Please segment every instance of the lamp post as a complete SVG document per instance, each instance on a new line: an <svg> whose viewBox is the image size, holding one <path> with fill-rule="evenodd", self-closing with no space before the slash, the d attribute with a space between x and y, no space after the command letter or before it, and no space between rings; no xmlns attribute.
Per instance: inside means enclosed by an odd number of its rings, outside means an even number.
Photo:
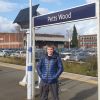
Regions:
<svg viewBox="0 0 100 100"><path fill-rule="evenodd" d="M66 35L68 34L68 47L70 51L70 46L71 36L72 32L71 34L71 30L66 30L67 34ZM67 36L66 37L67 39Z"/></svg>

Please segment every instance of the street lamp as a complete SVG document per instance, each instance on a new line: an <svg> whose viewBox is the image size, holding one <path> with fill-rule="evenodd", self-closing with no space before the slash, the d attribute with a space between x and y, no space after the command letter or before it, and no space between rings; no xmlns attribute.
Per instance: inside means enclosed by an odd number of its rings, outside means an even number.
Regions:
<svg viewBox="0 0 100 100"><path fill-rule="evenodd" d="M65 35L68 35L68 47L70 51L70 47L71 37L72 32L71 34L71 30L66 30L67 34ZM67 36L66 37L67 39Z"/></svg>

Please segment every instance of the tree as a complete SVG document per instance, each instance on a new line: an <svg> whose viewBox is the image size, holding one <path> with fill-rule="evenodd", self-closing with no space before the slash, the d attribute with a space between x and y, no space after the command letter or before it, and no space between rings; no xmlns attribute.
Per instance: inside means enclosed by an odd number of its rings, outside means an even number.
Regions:
<svg viewBox="0 0 100 100"><path fill-rule="evenodd" d="M71 41L73 49L74 47L78 47L78 43L77 34L78 36L77 30L75 26L74 24L72 36L72 41Z"/></svg>

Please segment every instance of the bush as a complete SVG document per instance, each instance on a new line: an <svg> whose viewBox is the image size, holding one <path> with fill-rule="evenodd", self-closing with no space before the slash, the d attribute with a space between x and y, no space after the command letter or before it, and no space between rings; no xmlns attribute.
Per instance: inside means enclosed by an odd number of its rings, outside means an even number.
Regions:
<svg viewBox="0 0 100 100"><path fill-rule="evenodd" d="M93 76L97 76L97 57L89 57L91 58L87 58L86 62L84 63L73 62L63 61L64 69L65 72L69 72L79 74Z"/></svg>

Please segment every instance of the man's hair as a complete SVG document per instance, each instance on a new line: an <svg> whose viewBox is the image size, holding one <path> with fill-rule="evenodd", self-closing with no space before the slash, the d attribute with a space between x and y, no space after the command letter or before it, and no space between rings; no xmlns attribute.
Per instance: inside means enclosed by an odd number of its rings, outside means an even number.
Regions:
<svg viewBox="0 0 100 100"><path fill-rule="evenodd" d="M49 47L54 49L56 47L52 44L47 44L46 48L47 47L48 48Z"/></svg>

